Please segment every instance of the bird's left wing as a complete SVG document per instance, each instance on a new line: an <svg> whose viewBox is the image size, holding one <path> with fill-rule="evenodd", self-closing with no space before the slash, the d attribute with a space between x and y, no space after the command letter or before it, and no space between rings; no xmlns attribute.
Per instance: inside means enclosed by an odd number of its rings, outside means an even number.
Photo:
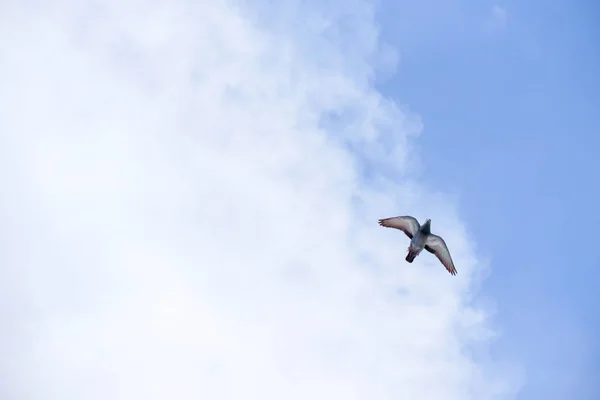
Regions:
<svg viewBox="0 0 600 400"><path fill-rule="evenodd" d="M379 220L379 225L386 227L399 229L403 231L408 237L412 239L415 234L419 231L420 225L417 220L413 217L409 216L397 216L399 217L394 217L382 219Z"/></svg>
<svg viewBox="0 0 600 400"><path fill-rule="evenodd" d="M444 240L439 236L433 234L429 234L427 238L425 245L425 249L431 253L435 254L436 256L446 268L450 274L454 275L458 274L452 260L450 253Z"/></svg>

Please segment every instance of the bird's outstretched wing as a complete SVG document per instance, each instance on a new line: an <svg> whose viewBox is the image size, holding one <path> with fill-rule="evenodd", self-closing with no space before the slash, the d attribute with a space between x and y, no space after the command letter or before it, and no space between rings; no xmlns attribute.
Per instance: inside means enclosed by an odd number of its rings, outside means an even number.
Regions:
<svg viewBox="0 0 600 400"><path fill-rule="evenodd" d="M412 239L414 235L418 232L420 228L420 224L414 217L408 216L398 216L396 217L392 217L379 220L379 225L390 228L395 228L403 231L408 237Z"/></svg>
<svg viewBox="0 0 600 400"><path fill-rule="evenodd" d="M435 254L451 275L456 275L457 271L453 263L450 253L444 240L439 236L433 234L429 234L427 238L425 245L425 249L431 253Z"/></svg>

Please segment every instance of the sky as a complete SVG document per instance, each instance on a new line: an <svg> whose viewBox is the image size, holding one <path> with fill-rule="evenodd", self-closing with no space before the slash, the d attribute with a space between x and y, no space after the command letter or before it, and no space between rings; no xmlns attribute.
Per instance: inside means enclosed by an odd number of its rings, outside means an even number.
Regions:
<svg viewBox="0 0 600 400"><path fill-rule="evenodd" d="M0 2L0 324L0 398L5 399L398 399L592 399L599 391L593 380L599 370L597 295L598 263L583 250L593 248L594 208L599 195L593 184L600 161L595 161L598 92L595 10L592 5L459 2L313 1L125 1L79 2ZM422 253L412 265L404 261L409 240L400 232L379 227L376 219L399 214L432 219L432 230L445 238L459 273L451 277L432 254ZM531 228L531 237L516 235L520 228Z"/></svg>
<svg viewBox="0 0 600 400"><path fill-rule="evenodd" d="M596 207L600 200L599 186L600 160L597 155L600 145L598 112L600 105L600 26L600 7L592 2L484 2L466 1L422 2L418 5L401 1L381 4L380 11L383 36L398 48L400 61L395 75L380 85L383 92L407 104L422 116L424 128L416 145L422 157L421 172L427 185L439 188L459 199L459 209L477 243L480 257L488 259L491 265L490 274L482 284L480 296L495 308L495 320L501 327L502 335L493 348L494 354L520 360L527 372L526 384L520 392L520 399L600 398L600 315L597 311L600 300L597 283L600 278L600 262L590 254L596 247L596 228L600 220ZM528 236L514 234L520 229L530 230Z"/></svg>

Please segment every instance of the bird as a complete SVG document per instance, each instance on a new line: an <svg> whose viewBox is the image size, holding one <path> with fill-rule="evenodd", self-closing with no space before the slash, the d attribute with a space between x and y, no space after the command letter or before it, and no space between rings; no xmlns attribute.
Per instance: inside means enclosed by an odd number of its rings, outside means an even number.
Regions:
<svg viewBox="0 0 600 400"><path fill-rule="evenodd" d="M387 218L379 219L379 225L385 227L398 229L404 232L411 240L408 249L408 253L405 260L411 264L424 248L425 249L436 256L452 276L458 274L446 244L442 237L436 235L431 233L431 219L427 219L423 225L420 225L416 218L409 216L398 216Z"/></svg>

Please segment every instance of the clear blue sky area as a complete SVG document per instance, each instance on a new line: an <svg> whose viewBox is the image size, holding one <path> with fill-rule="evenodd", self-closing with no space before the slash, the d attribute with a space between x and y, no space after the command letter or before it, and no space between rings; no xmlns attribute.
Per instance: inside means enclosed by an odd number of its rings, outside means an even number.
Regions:
<svg viewBox="0 0 600 400"><path fill-rule="evenodd" d="M381 91L422 116L425 130L415 142L421 156L423 180L459 197L461 209L482 258L490 258L492 270L479 295L494 298L497 309L495 321L504 333L493 350L496 357L520 360L527 370L527 380L519 399L600 399L600 261L597 228L600 222L600 107L600 3L591 1L516 1L492 2L447 0L412 2L404 0L384 0L380 6L383 38L399 49L400 61L395 75L379 83Z"/></svg>

